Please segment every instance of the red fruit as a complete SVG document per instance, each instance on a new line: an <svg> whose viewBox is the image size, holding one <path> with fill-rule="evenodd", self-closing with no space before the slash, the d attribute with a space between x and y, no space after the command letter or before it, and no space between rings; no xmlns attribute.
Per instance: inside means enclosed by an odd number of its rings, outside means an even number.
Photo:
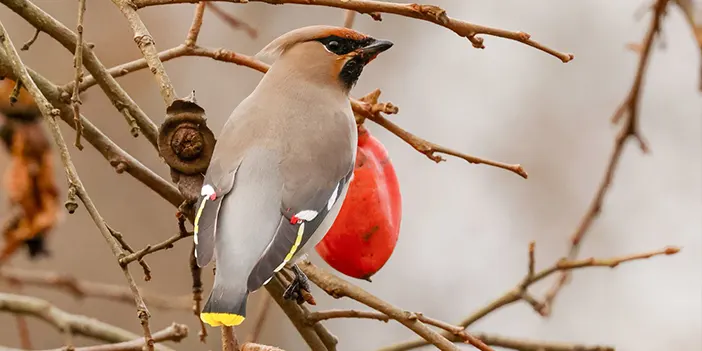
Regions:
<svg viewBox="0 0 702 351"><path fill-rule="evenodd" d="M370 277L382 268L393 252L398 238L401 219L401 195L395 171L384 146L363 127L359 126L358 149L355 163L354 176L337 218L328 232L315 248L319 255L332 267L345 275L370 281Z"/></svg>

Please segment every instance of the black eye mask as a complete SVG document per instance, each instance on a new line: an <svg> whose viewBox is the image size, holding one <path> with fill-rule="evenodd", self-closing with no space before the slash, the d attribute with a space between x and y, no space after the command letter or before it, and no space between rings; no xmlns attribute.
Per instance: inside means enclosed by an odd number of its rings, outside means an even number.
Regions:
<svg viewBox="0 0 702 351"><path fill-rule="evenodd" d="M373 40L372 38L368 38L360 40L356 40L348 38L344 38L334 35L326 37L317 40L325 46L327 50L335 54L340 55L344 55L349 53L357 49L365 46L371 43Z"/></svg>

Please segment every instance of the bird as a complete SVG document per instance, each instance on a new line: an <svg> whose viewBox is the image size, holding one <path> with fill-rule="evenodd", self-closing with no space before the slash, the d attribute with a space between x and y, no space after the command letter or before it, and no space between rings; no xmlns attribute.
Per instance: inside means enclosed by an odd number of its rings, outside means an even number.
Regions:
<svg viewBox="0 0 702 351"><path fill-rule="evenodd" d="M199 267L206 267L214 258L215 270L213 286L199 317L210 326L237 326L245 320L247 300L250 294L269 282L275 273L291 264L295 277L282 296L289 300L301 293L300 288L309 291L309 281L297 264L328 231L338 214L353 176L358 134L349 96L365 66L394 45L391 41L372 37L352 29L322 25L313 25L292 30L274 39L256 54L254 58L273 61L270 67L251 94L238 104L222 127L203 181L200 195L195 203L194 236L196 262Z"/></svg>

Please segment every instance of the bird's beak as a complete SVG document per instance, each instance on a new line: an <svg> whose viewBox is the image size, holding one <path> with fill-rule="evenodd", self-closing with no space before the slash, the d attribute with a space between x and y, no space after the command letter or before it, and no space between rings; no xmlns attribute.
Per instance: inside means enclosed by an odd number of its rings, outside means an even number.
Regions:
<svg viewBox="0 0 702 351"><path fill-rule="evenodd" d="M393 46L392 42L385 40L375 40L368 45L358 50L359 54L365 63L369 63L370 62L377 57L377 55L389 49Z"/></svg>

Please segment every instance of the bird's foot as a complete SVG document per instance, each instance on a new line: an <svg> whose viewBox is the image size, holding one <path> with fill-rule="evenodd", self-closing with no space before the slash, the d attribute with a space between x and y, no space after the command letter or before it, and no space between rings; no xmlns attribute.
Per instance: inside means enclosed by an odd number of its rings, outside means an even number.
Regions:
<svg viewBox="0 0 702 351"><path fill-rule="evenodd" d="M283 298L287 300L295 300L299 304L306 302L312 305L316 305L316 303L312 295L311 296L309 281L307 277L297 265L293 265L292 269L295 275L293 280L283 294Z"/></svg>

